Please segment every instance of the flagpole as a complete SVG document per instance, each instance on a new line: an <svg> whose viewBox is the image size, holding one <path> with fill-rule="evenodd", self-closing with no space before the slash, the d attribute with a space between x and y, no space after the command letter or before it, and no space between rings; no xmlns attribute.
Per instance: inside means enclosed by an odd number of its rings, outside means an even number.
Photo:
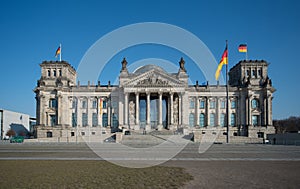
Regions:
<svg viewBox="0 0 300 189"><path fill-rule="evenodd" d="M248 59L248 47L246 43L246 62Z"/></svg>
<svg viewBox="0 0 300 189"><path fill-rule="evenodd" d="M228 63L229 63L228 59L228 55L227 53L227 57L226 72L226 128L227 132L226 139L226 143L229 143L229 96L228 92L229 94L228 89L229 91L228 87L229 89L228 82ZM226 44L227 52L228 54L228 42L226 39Z"/></svg>
<svg viewBox="0 0 300 189"><path fill-rule="evenodd" d="M60 57L60 61L61 63L61 58L62 50L61 43L60 46L60 55L59 53Z"/></svg>

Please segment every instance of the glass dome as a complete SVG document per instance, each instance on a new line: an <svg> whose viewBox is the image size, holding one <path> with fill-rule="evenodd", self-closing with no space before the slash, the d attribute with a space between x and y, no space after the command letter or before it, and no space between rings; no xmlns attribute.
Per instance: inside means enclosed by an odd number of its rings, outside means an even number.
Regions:
<svg viewBox="0 0 300 189"><path fill-rule="evenodd" d="M142 66L136 69L133 73L140 74L147 72L153 69L159 70L160 71L165 72L164 69L156 65L150 64L148 65Z"/></svg>

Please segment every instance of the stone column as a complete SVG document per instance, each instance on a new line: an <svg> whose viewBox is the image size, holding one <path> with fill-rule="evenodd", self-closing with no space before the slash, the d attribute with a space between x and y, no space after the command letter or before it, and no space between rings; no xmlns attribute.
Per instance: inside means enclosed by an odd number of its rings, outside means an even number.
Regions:
<svg viewBox="0 0 300 189"><path fill-rule="evenodd" d="M248 125L252 125L252 121L251 108L251 97L249 97L248 100L248 111L247 109L248 113Z"/></svg>
<svg viewBox="0 0 300 189"><path fill-rule="evenodd" d="M109 99L109 98L106 97L105 99L106 103L107 114L108 120L108 127L111 127L112 125L111 120L112 122L111 118L112 114L111 116L111 107L110 103L111 103Z"/></svg>
<svg viewBox="0 0 300 189"><path fill-rule="evenodd" d="M135 110L136 115L136 120L135 120L136 122L136 126L135 130L138 130L140 128L139 123L139 93L135 93L136 97L136 104L135 102L136 106L136 112Z"/></svg>
<svg viewBox="0 0 300 189"><path fill-rule="evenodd" d="M195 126L199 126L199 100L197 95L195 98L195 109L196 107L195 112Z"/></svg>
<svg viewBox="0 0 300 189"><path fill-rule="evenodd" d="M208 126L209 124L209 109L208 111L209 98L207 97L205 97L205 126Z"/></svg>
<svg viewBox="0 0 300 189"><path fill-rule="evenodd" d="M63 96L59 95L57 97L57 105L56 109L57 108L56 112L57 112L56 116L57 118L56 122L58 122L55 124L60 125L61 125L62 113L62 97Z"/></svg>
<svg viewBox="0 0 300 189"><path fill-rule="evenodd" d="M47 125L46 120L45 111L46 113L45 108L45 96L43 95L41 95L38 97L40 101L39 104L39 112L38 112L40 117L39 124L42 125Z"/></svg>
<svg viewBox="0 0 300 189"><path fill-rule="evenodd" d="M91 103L92 98L88 97L87 100L87 113L88 121L87 119L88 123L88 127L91 127L92 125L92 108L91 110L92 106L92 101Z"/></svg>
<svg viewBox="0 0 300 189"><path fill-rule="evenodd" d="M159 118L158 129L161 130L163 129L162 120L162 92L159 92Z"/></svg>
<svg viewBox="0 0 300 189"><path fill-rule="evenodd" d="M98 114L98 118L99 122L98 120L98 126L99 124L101 128L103 126L102 123L102 110L101 112L102 107L99 107L103 104L99 103L102 101L101 97L98 97L97 100L97 106L98 104L97 110Z"/></svg>
<svg viewBox="0 0 300 189"><path fill-rule="evenodd" d="M267 126L268 124L268 101L267 103L268 100L267 95L263 100L263 121L262 125Z"/></svg>
<svg viewBox="0 0 300 189"><path fill-rule="evenodd" d="M174 110L173 105L173 93L170 93L170 125L172 126L174 121L173 118L173 108Z"/></svg>
<svg viewBox="0 0 300 189"><path fill-rule="evenodd" d="M249 97L246 97L245 100L246 107L245 109L246 111L245 112L246 116L245 114L246 121L246 125L250 126L249 125L249 111L248 113L249 105Z"/></svg>
<svg viewBox="0 0 300 189"><path fill-rule="evenodd" d="M128 128L128 93L125 93L124 104L125 109L124 112L124 127L127 128Z"/></svg>
<svg viewBox="0 0 300 189"><path fill-rule="evenodd" d="M146 119L147 117L146 126L146 130L151 130L150 119L150 93L149 92L145 93L147 94L147 112Z"/></svg>
<svg viewBox="0 0 300 189"><path fill-rule="evenodd" d="M221 99L217 97L215 99L215 121L216 125L214 126L220 126L220 102L219 102Z"/></svg>
<svg viewBox="0 0 300 189"><path fill-rule="evenodd" d="M179 123L178 123L181 127L182 123L182 93L178 93L179 95L179 99L178 103L179 107Z"/></svg>

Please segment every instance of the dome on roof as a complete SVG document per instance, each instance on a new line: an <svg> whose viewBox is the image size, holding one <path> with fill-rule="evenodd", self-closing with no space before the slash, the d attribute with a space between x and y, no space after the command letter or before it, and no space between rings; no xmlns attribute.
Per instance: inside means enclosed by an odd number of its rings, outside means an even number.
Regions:
<svg viewBox="0 0 300 189"><path fill-rule="evenodd" d="M133 73L140 74L144 73L153 69L159 70L160 71L165 72L164 69L156 65L150 64L148 65L142 66L137 68Z"/></svg>

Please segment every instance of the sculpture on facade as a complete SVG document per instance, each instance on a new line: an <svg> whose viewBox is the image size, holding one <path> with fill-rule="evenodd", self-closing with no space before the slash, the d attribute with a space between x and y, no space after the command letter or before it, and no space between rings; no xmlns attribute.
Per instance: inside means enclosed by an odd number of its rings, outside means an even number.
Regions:
<svg viewBox="0 0 300 189"><path fill-rule="evenodd" d="M130 101L129 106L129 123L130 125L134 125L135 123L135 103L132 101Z"/></svg>

